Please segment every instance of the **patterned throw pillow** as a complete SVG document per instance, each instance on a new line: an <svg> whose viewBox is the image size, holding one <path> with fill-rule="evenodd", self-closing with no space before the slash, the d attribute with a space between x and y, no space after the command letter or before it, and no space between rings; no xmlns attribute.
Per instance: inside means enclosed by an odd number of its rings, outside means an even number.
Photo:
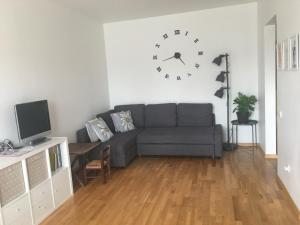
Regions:
<svg viewBox="0 0 300 225"><path fill-rule="evenodd" d="M120 111L122 112L112 113L111 115L115 128L116 132L126 132L132 130L136 129L135 128L131 114L131 112L129 111L123 112L125 111Z"/></svg>
<svg viewBox="0 0 300 225"><path fill-rule="evenodd" d="M105 122L102 118L96 118L98 119L94 119L87 122L86 125L87 131L90 138L91 142L95 142L99 140L99 139L103 142L108 141L112 136L113 138L113 133L111 132L109 128Z"/></svg>

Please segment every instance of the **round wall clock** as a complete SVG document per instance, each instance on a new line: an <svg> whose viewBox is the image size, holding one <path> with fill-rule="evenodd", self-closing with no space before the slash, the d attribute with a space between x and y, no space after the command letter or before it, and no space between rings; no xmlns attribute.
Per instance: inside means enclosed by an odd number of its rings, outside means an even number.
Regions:
<svg viewBox="0 0 300 225"><path fill-rule="evenodd" d="M199 57L204 54L202 50L200 50L199 42L200 42L199 38L194 37L187 31L175 30L171 33L166 33L162 35L161 41L157 42L154 47L155 51L152 58L154 62L156 72L160 74L166 79L172 78L179 81L185 78L190 78L199 71L200 67Z"/></svg>

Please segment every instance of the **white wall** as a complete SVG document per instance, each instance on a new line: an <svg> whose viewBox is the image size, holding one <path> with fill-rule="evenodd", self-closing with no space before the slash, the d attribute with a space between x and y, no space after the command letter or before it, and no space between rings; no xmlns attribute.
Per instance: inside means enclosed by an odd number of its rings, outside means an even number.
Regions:
<svg viewBox="0 0 300 225"><path fill-rule="evenodd" d="M285 185L297 205L298 209L300 209L300 153L300 141L299 136L300 122L299 118L300 112L299 96L300 92L299 86L300 80L300 71L294 72L290 71L286 72L278 71L278 111L282 112L283 117L278 120L278 174ZM284 1L280 0L261 0L259 4L259 60L263 61L264 55L263 36L264 30L264 26L275 14L277 17L277 35L279 41L283 40L296 33L300 33L300 13L300 2L297 0L288 0ZM263 62L259 67L259 76L261 80L264 74ZM284 171L284 166L290 165L292 169L290 174Z"/></svg>
<svg viewBox="0 0 300 225"><path fill-rule="evenodd" d="M0 90L0 138L10 138L17 141L17 134L14 115L14 105L18 103L43 99L49 99L53 131L53 135L68 136L72 142L75 138L75 131L83 126L85 121L100 111L109 108L104 48L103 32L101 24L88 19L77 13L47 1L32 0L28 1L1 1L0 14L0 79L1 83Z"/></svg>
<svg viewBox="0 0 300 225"><path fill-rule="evenodd" d="M226 101L214 97L214 92L222 85L214 80L221 69L212 63L213 58L227 51L230 55L231 82L233 97L236 97L238 91L248 94L258 95L257 54L257 3L248 4L226 7L186 13L128 21L104 24L105 41L109 82L110 103L112 107L117 104L136 103L190 102L208 102L213 103L217 121L226 127ZM202 68L198 71L192 69L193 77L179 81L173 78L166 80L155 69L158 64L151 59L155 52L155 43L160 43L162 52L159 54L160 60L173 55L175 50L183 52L187 68L193 68L195 62L200 62ZM179 61L169 61L168 64L159 64L173 72L182 74L191 71L183 69ZM249 127L241 127L240 132L240 142L251 142L251 132ZM176 28L190 33L188 38L182 37L176 39L172 34ZM195 54L197 50L204 50L204 56L198 58ZM168 33L170 38L164 42L162 35ZM193 42L198 37L200 41L196 46ZM257 111L252 118L258 118ZM237 118L234 114L232 118Z"/></svg>

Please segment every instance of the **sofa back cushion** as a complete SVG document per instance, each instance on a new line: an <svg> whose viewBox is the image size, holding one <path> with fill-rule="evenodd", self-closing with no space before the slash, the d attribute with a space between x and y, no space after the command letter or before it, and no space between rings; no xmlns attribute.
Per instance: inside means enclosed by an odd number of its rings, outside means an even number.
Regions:
<svg viewBox="0 0 300 225"><path fill-rule="evenodd" d="M101 113L96 116L97 118L101 117L105 122L113 134L114 132L115 134L115 129L112 119L110 115L112 113L114 113L114 110L109 110L109 111L102 113Z"/></svg>
<svg viewBox="0 0 300 225"><path fill-rule="evenodd" d="M87 130L85 127L81 129L76 132L77 143L90 143L91 141L88 134Z"/></svg>
<svg viewBox="0 0 300 225"><path fill-rule="evenodd" d="M143 104L133 104L129 105L118 105L114 107L115 112L126 111L130 111L135 127L140 128L144 128L145 126L145 105Z"/></svg>
<svg viewBox="0 0 300 225"><path fill-rule="evenodd" d="M153 127L151 128L158 127L176 127L176 104L174 103L171 103L167 104L151 104L146 106L145 115L145 123L146 127Z"/></svg>
<svg viewBox="0 0 300 225"><path fill-rule="evenodd" d="M214 122L214 117L213 113L212 104L198 104L186 103L182 103L177 105L177 124L179 127L196 126L213 126Z"/></svg>

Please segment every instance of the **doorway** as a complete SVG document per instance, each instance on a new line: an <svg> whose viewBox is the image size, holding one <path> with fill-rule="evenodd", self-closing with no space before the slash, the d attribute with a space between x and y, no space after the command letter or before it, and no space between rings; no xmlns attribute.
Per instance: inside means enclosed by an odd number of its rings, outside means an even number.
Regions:
<svg viewBox="0 0 300 225"><path fill-rule="evenodd" d="M264 150L266 155L277 155L277 46L277 24L276 15L264 26L264 98L264 123L265 137Z"/></svg>

